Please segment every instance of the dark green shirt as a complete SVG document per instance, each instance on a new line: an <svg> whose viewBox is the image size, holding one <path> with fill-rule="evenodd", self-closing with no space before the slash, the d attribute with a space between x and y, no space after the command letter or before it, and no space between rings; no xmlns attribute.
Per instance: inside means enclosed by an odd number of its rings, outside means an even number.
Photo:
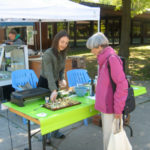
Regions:
<svg viewBox="0 0 150 150"><path fill-rule="evenodd" d="M58 55L58 57L55 56L51 48L49 48L49 50L48 48L42 57L42 63L41 72L41 76L47 79L48 81L48 86L50 90L50 91L57 90L57 88L56 81L61 80L65 79L64 78L64 74L65 64L66 57L65 55L61 55L61 51Z"/></svg>

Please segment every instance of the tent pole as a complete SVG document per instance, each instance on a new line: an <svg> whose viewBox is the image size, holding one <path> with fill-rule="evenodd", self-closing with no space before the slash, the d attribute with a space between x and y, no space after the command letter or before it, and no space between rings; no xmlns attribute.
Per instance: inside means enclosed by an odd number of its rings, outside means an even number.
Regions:
<svg viewBox="0 0 150 150"><path fill-rule="evenodd" d="M69 22L67 22L67 31L69 35Z"/></svg>
<svg viewBox="0 0 150 150"><path fill-rule="evenodd" d="M40 37L40 54L42 54L42 34L41 31L42 33L41 28L41 20L39 20L39 25Z"/></svg>
<svg viewBox="0 0 150 150"><path fill-rule="evenodd" d="M98 32L100 32L100 20L98 20Z"/></svg>
<svg viewBox="0 0 150 150"><path fill-rule="evenodd" d="M68 34L70 34L69 26L69 22L68 21L67 30Z"/></svg>

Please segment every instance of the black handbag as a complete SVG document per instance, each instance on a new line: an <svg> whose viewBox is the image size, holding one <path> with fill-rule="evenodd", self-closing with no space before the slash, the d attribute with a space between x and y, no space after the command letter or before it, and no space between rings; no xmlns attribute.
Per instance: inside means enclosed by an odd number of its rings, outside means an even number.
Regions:
<svg viewBox="0 0 150 150"><path fill-rule="evenodd" d="M131 87L129 81L128 83L128 94L125 105L123 112L124 115L127 115L132 112L135 108L135 100L133 88ZM113 91L113 93L115 93L116 87L116 85L112 79L111 75L111 71L109 61L109 59L110 55L107 60L108 64L108 68L110 80L112 85ZM116 57L118 57L117 55Z"/></svg>
<svg viewBox="0 0 150 150"><path fill-rule="evenodd" d="M131 88L129 82L128 84L128 94L125 105L123 112L123 114L127 115L128 114L132 112L135 108L135 101L134 92L132 86Z"/></svg>

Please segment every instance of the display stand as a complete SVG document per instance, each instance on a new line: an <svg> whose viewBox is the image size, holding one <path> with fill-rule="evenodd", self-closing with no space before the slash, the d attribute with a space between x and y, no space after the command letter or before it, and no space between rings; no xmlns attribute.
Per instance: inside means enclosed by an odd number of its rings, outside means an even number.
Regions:
<svg viewBox="0 0 150 150"><path fill-rule="evenodd" d="M11 85L12 81L11 83L11 72L19 69L28 69L28 50L27 45L20 45L16 46L12 45L8 45L4 46L0 46L0 63L1 61L0 66L0 86L1 86Z"/></svg>
<svg viewBox="0 0 150 150"><path fill-rule="evenodd" d="M9 100L10 98L10 94L13 90L12 85L11 87L12 82L11 77L11 73L16 70L21 69L28 69L28 50L27 45L1 45L0 48L0 89L1 87L0 93L1 91L0 95L4 95L2 96L0 96L0 100L4 100L2 99Z"/></svg>

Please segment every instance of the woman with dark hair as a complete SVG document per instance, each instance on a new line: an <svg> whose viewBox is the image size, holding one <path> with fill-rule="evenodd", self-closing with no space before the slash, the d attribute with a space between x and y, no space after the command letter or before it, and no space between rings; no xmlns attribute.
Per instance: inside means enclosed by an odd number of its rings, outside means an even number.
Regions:
<svg viewBox="0 0 150 150"><path fill-rule="evenodd" d="M50 90L50 100L53 101L57 98L58 92L57 93L59 86L64 87L66 86L66 82L64 79L64 73L66 57L66 54L69 42L69 37L66 31L65 30L61 30L63 31L58 32L55 36L52 43L52 47L48 49L45 51L43 56L42 57L42 64L39 81L38 86L39 87L41 87L46 88ZM58 131L53 132L54 136L58 138L64 138L65 136L65 135L61 133L57 130ZM47 139L47 143L50 143L50 139L51 138Z"/></svg>

